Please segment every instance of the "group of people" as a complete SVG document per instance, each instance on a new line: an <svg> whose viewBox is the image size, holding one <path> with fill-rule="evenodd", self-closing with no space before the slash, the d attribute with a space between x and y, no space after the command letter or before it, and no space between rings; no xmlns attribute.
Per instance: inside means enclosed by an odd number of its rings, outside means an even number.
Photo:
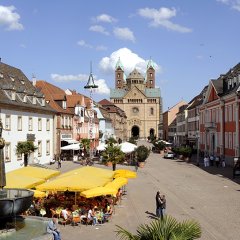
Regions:
<svg viewBox="0 0 240 240"><path fill-rule="evenodd" d="M204 167L207 167L216 165L216 167L219 167L221 163L222 168L223 167L225 167L225 162L223 157L221 160L220 156L209 155L205 155L204 160Z"/></svg>
<svg viewBox="0 0 240 240"><path fill-rule="evenodd" d="M161 195L159 190L156 195L156 215L157 217L162 219L163 217L166 213L166 199L165 195Z"/></svg>

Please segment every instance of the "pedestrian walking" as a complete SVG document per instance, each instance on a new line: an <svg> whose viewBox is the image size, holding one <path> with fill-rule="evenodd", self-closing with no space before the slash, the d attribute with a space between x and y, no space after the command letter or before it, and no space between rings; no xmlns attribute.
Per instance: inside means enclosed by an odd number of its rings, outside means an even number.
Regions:
<svg viewBox="0 0 240 240"><path fill-rule="evenodd" d="M220 159L220 157L218 156L216 156L215 161L216 167L219 167Z"/></svg>
<svg viewBox="0 0 240 240"><path fill-rule="evenodd" d="M161 209L162 207L161 214L161 219L165 216L166 212L166 199L165 195L162 195L161 198L162 205Z"/></svg>
<svg viewBox="0 0 240 240"><path fill-rule="evenodd" d="M214 159L215 159L213 155L211 155L210 158L210 166L214 166Z"/></svg>
<svg viewBox="0 0 240 240"><path fill-rule="evenodd" d="M162 201L161 200L160 191L158 191L155 198L156 200L156 215L159 219L162 215Z"/></svg>
<svg viewBox="0 0 240 240"><path fill-rule="evenodd" d="M206 155L204 158L204 167L208 167L209 165L209 157Z"/></svg>
<svg viewBox="0 0 240 240"><path fill-rule="evenodd" d="M58 167L56 168L60 169L61 167L61 159L59 155L57 159Z"/></svg>

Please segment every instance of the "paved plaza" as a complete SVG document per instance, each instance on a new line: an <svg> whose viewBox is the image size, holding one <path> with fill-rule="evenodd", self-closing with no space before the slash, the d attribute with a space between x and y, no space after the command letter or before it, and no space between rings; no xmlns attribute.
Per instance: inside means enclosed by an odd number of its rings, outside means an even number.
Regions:
<svg viewBox="0 0 240 240"><path fill-rule="evenodd" d="M155 208L155 194L159 189L161 194L165 194L167 199L167 213L180 220L187 219L195 219L199 221L201 225L203 234L201 240L236 240L240 239L240 179L236 179L235 182L231 180L231 169L225 169L213 167L207 171L192 164L177 160L164 159L158 154L151 153L144 168L138 169L138 178L134 179L129 179L129 183L126 187L126 192L120 205L115 207L115 213L111 221L97 226L60 226L63 240L80 239L88 240L93 239L117 239L115 231L118 224L134 233L138 225L142 223L148 223L154 218ZM62 166L61 171L65 172L79 166L78 164L70 162L62 162ZM134 171L133 166L123 166ZM51 168L55 169L57 165L50 165ZM95 166L104 167L95 163ZM117 168L123 168L119 164Z"/></svg>

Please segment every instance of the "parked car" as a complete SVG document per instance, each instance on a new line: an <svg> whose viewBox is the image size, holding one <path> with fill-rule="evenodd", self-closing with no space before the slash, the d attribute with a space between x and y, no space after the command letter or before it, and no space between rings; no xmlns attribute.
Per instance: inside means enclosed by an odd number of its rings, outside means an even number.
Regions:
<svg viewBox="0 0 240 240"><path fill-rule="evenodd" d="M169 159L174 159L174 153L170 151L169 151L165 153L164 154L164 158L168 159L171 158Z"/></svg>

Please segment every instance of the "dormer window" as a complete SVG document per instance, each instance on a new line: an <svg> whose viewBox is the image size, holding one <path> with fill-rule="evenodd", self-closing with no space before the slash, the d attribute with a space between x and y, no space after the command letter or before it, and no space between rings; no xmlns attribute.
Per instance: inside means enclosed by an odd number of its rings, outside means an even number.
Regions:
<svg viewBox="0 0 240 240"><path fill-rule="evenodd" d="M24 79L22 79L20 80L23 85L25 84L25 83Z"/></svg>
<svg viewBox="0 0 240 240"><path fill-rule="evenodd" d="M66 101L62 101L62 108L65 109L66 109Z"/></svg>
<svg viewBox="0 0 240 240"><path fill-rule="evenodd" d="M0 72L0 78L3 78L3 74L4 73Z"/></svg>
<svg viewBox="0 0 240 240"><path fill-rule="evenodd" d="M11 81L14 82L15 80L14 76L10 76Z"/></svg>
<svg viewBox="0 0 240 240"><path fill-rule="evenodd" d="M23 100L24 103L28 102L27 101L27 95L24 95Z"/></svg>
<svg viewBox="0 0 240 240"><path fill-rule="evenodd" d="M36 98L37 97L33 96L33 104L36 104Z"/></svg>
<svg viewBox="0 0 240 240"><path fill-rule="evenodd" d="M12 100L15 101L16 99L16 92L14 91L12 91Z"/></svg>
<svg viewBox="0 0 240 240"><path fill-rule="evenodd" d="M232 79L228 80L228 90L232 88L232 80L230 80Z"/></svg>

